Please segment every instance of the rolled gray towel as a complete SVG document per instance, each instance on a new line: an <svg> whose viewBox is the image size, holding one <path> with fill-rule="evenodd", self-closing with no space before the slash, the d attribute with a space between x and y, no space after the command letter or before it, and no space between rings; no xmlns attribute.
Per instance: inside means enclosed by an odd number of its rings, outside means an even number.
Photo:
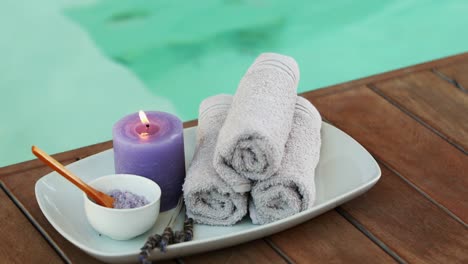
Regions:
<svg viewBox="0 0 468 264"><path fill-rule="evenodd" d="M249 208L250 216L254 224L264 224L288 217L302 211L310 208L315 202L315 169L319 160L321 141L321 136L320 131L322 122L320 114L310 102L303 98L298 96L293 121L292 129L286 145L285 153L280 170L267 180L257 182L252 186Z"/></svg>
<svg viewBox="0 0 468 264"><path fill-rule="evenodd" d="M297 85L299 81L299 71L297 63L293 58L273 53L264 53L257 58L241 80L233 100L232 105L224 124L221 129L215 151L213 162L215 169L224 180L237 192L248 192L251 188L251 180L265 180L279 170L284 152L285 145L291 128L297 94Z"/></svg>
<svg viewBox="0 0 468 264"><path fill-rule="evenodd" d="M218 95L206 99L200 104L196 148L195 153L192 161L188 169L183 187L184 197L187 210L187 215L192 218L198 223L210 225L232 225L241 220L247 213L247 194L236 193L230 186L220 178L214 168L212 163L215 146L220 129L225 119L233 97L229 95Z"/></svg>

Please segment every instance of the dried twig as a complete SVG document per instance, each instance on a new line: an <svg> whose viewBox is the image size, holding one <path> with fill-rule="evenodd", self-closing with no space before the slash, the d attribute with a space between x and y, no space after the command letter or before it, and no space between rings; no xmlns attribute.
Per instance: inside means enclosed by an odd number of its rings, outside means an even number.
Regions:
<svg viewBox="0 0 468 264"><path fill-rule="evenodd" d="M152 264L148 259L152 250L156 248L160 248L161 252L165 252L168 245L187 241L191 241L193 238L193 219L185 217L184 226L183 231L179 231L173 232L172 228L176 220L182 211L184 207L183 202L183 198L181 197L178 204L167 225L162 235L156 234L149 237L145 244L141 249L139 256L140 263L145 264Z"/></svg>

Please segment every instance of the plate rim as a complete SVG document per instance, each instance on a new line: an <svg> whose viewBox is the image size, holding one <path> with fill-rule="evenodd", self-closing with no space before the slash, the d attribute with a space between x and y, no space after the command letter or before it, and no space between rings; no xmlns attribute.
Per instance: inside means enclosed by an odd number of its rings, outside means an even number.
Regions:
<svg viewBox="0 0 468 264"><path fill-rule="evenodd" d="M283 226L289 222L293 222L305 217L302 221L294 225L313 219L314 215L307 219L306 215L314 213L332 205L333 208L339 205L340 203L334 206L333 204L341 201L345 202L347 197L352 196L353 193L358 193L370 189L381 177L381 169L374 157L358 142L349 135L340 129L332 125L322 121L322 125L328 126L333 129L336 129L355 143L359 147L371 157L370 161L376 170L376 175L372 175L372 179L363 184L321 204L291 216L268 224L260 225L263 228L254 230L250 229L243 230L227 234L221 237L223 240L236 238L255 231L263 231L267 230L272 226ZM35 186L35 194L36 200L42 213L55 230L72 244L94 256L102 258L122 258L140 254L139 251L129 251L121 253L106 253L87 246L86 244L80 242L66 232L55 222L53 218L46 213L42 199L39 195L38 190L45 180L45 176L46 178L55 172L50 172L37 180ZM179 244L169 245L168 249L176 249L182 247L189 247L193 244L208 243L220 240L220 237L212 237L190 241ZM112 148L99 152L66 166L74 166L74 164L80 163L88 158L101 154L105 152L112 151ZM184 129L184 132L190 130L196 129L197 125ZM272 232L274 233L282 231L283 229ZM56 242L52 239L55 244Z"/></svg>

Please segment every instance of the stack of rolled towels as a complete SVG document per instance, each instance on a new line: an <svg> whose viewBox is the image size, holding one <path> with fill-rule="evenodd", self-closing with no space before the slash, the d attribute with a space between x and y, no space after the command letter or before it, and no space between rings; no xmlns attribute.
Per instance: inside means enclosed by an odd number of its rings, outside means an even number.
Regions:
<svg viewBox="0 0 468 264"><path fill-rule="evenodd" d="M200 104L196 148L193 159L188 169L183 188L187 214L198 223L212 225L233 225L242 219L249 212L253 224L267 224L290 216L310 208L315 202L315 188L314 177L319 158L321 141L320 131L321 127L321 117L316 108L307 100L297 95L297 88L299 80L299 69L295 60L290 57L273 53L264 53L257 58L244 75L234 96L228 95L218 95L207 98Z"/></svg>

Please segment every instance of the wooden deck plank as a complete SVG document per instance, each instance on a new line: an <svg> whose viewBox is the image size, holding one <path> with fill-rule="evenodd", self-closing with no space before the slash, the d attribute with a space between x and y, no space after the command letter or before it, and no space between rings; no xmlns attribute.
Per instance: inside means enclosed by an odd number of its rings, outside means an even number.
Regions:
<svg viewBox="0 0 468 264"><path fill-rule="evenodd" d="M247 263L258 264L265 263L286 263L286 261L279 255L264 241L260 239L232 247L186 257L182 259L184 263L190 264L195 263L217 264L220 263L230 264Z"/></svg>
<svg viewBox="0 0 468 264"><path fill-rule="evenodd" d="M6 186L15 196L20 201L24 207L44 229L54 242L59 245L62 250L72 262L100 263L99 261L89 256L62 237L48 222L42 213L38 205L34 195L34 187L37 180L52 171L51 169L42 164L36 164L33 166L27 163L36 163L36 161L25 162L27 170L11 170L14 172L4 175L0 175L0 179L4 180ZM209 263L216 263L223 255L232 253L231 259L234 261L239 259L234 257L234 254L242 254L245 256L249 256L252 261L258 258L258 260L273 260L277 263L284 263L284 261L263 239L258 241L247 243L240 246L221 250L216 254L211 257L211 253L194 257L196 259L202 260ZM59 154L56 157L66 158L61 161L65 164L73 163L77 157L83 158L103 151L109 148L109 142L102 143ZM185 127L196 125L196 121L185 122ZM249 248L256 248L260 252L249 252ZM170 260L162 263L176 263ZM190 259L190 262L196 263Z"/></svg>
<svg viewBox="0 0 468 264"><path fill-rule="evenodd" d="M429 71L424 71L381 82L374 83L373 87L391 101L399 106L415 115L425 123L439 132L449 141L457 146L466 154L468 150L468 95L448 82L442 79L435 74Z"/></svg>
<svg viewBox="0 0 468 264"><path fill-rule="evenodd" d="M2 239L2 246L0 246L0 259L2 263L36 263L39 261L43 263L64 263L63 261L51 246L47 242L22 213L4 191L4 190L0 188L0 236Z"/></svg>
<svg viewBox="0 0 468 264"><path fill-rule="evenodd" d="M55 244L59 245L61 250L67 257L71 261L75 263L81 263L83 262L92 264L101 262L89 256L60 235L50 224L42 213L37 203L34 192L35 181L51 171L49 168L43 166L23 172L18 175L9 175L8 177L4 177L4 183L10 192L14 194L16 198L34 219L45 231Z"/></svg>
<svg viewBox="0 0 468 264"><path fill-rule="evenodd" d="M319 97L343 91L345 89L353 88L372 83L382 81L416 72L428 70L435 68L453 78L458 80L466 77L466 64L468 60L468 52L459 54L403 68L354 80L347 82L320 88L320 89L302 93L301 95L305 97ZM54 157L61 162L66 163L70 163L101 151L107 150L113 146L111 140L94 145L81 148L56 154ZM0 176L14 173L34 168L43 165L37 160L33 159L33 160L23 162L3 167L0 168ZM197 124L197 120L192 120L184 123L184 127L190 127ZM464 68L459 70L456 68L460 66Z"/></svg>
<svg viewBox="0 0 468 264"><path fill-rule="evenodd" d="M6 175L2 178L6 180L7 185L27 209L57 244L61 245L62 249L65 253L72 261L85 260L89 263L97 263L97 261L86 255L58 234L49 224L38 207L33 194L33 187L35 182L41 177L51 171L48 167L42 166L36 166L17 175ZM247 259L259 261L263 259L277 263L285 261L269 247L263 240L259 240L236 247L220 250L215 253L208 253L191 257L184 259L184 262L195 263L200 262L217 263L224 258L224 256L229 255L232 263L236 263L240 260L235 255L240 254L248 257ZM347 259L359 257L360 253L367 252L366 256L384 260L386 262L391 261L390 257L376 246L358 231L341 217L334 212L334 226L345 225L342 229L347 230L353 240L363 242L362 252L352 253L350 248L344 250L343 245L334 241L326 246L333 252L342 251L346 253L340 254L340 258ZM106 145L95 145L83 148L74 151L70 157L90 155L102 151ZM71 163L75 159L69 159L64 163ZM251 248L256 248L255 252L248 251ZM334 231L328 228L327 232L331 233ZM317 253L321 248L315 248ZM325 241L326 237L321 237Z"/></svg>
<svg viewBox="0 0 468 264"><path fill-rule="evenodd" d="M42 213L36 201L34 189L36 181L45 175L51 172L51 169L43 165L17 174L11 174L1 178L3 181L6 188L15 195L15 197L35 220L45 231L55 244L59 245L64 254L74 263L101 263L101 262L93 258L75 246L59 234L51 225ZM89 149L83 148L79 150L85 153L91 153L94 147L90 145ZM176 263L173 261L168 261L167 263ZM79 155L82 153L78 152L75 154Z"/></svg>
<svg viewBox="0 0 468 264"><path fill-rule="evenodd" d="M382 171L382 178L369 192L343 205L342 208L355 218L373 234L409 263L466 263L468 259L468 230L461 224L450 217L438 207L432 203L414 189L398 176L381 165Z"/></svg>
<svg viewBox="0 0 468 264"><path fill-rule="evenodd" d="M59 245L62 250L71 261L79 263L84 261L87 263L100 263L99 261L89 256L62 237L48 222L42 213L35 199L34 192L34 188L35 182L43 176L51 172L50 168L42 166L21 173L20 175L10 175L3 177L5 184L26 209L43 228L55 243ZM278 261L277 264L282 258L262 240L258 240L253 244L247 243L238 247L233 247L228 249L224 249L213 255L209 253L195 257L195 259L204 260L202 262L215 263L226 254L232 254L232 261L237 260L234 256L234 253L249 256L251 261L257 258L260 260L264 258ZM259 249L261 252L248 252L251 247ZM163 263L175 263L175 261L167 261ZM83 149L86 153L90 153L90 150ZM192 264L192 260L188 258L185 260L190 260Z"/></svg>
<svg viewBox="0 0 468 264"><path fill-rule="evenodd" d="M466 93L468 93L468 59L467 59L460 62L450 64L450 65L442 66L438 66L434 69L438 72L441 73L450 80L453 84Z"/></svg>
<svg viewBox="0 0 468 264"><path fill-rule="evenodd" d="M297 263L395 263L396 261L354 227L335 211L330 211L322 215L296 227L290 229L274 235L270 237L271 241L276 245L290 258Z"/></svg>
<svg viewBox="0 0 468 264"><path fill-rule="evenodd" d="M461 152L454 154L454 148L442 140L365 87L359 87L372 82L380 82L412 73L435 68L463 83L463 74L456 69L457 65L468 59L468 52L460 55L393 71L332 86L328 88L304 93L304 96L312 100L324 116L353 136L367 148L391 167L404 176L406 180L432 197L439 203L453 212L465 223L468 215L466 196L467 179L463 179L463 173L467 171L466 158ZM76 262L97 263L97 262L69 243L54 231L40 211L34 197L34 181L51 171L37 161L27 162L0 168L0 180L4 180L25 207L62 248L69 258ZM427 222L425 218L418 217L405 221L405 215L401 213L401 219L396 220L383 211L374 218L364 207L354 207L352 202L343 207L386 243L398 250L400 242L411 247L407 251L395 250L411 260L426 260L419 255L426 252L418 246L415 250L411 250L413 239L395 234L388 236L387 232L402 229L407 226L414 225L414 221ZM424 199L414 204L405 205L405 212L412 213L407 210L428 210L428 218L435 212L436 222L429 221L429 229L416 229L413 234L420 235L423 240L432 228L450 231L450 237L458 241L459 237L452 235L453 230L438 222L445 216L450 224L457 223L440 209L428 201ZM88 147L59 154L55 157L66 164L110 148L113 144L109 141ZM358 236L359 232L354 229L347 230L346 225L338 224L345 220L339 217L330 223L323 223L324 227L336 224L345 229L346 236ZM208 253L193 258L200 258L204 261L216 261L222 253ZM429 255L433 254L438 259L443 260L450 259L436 248ZM334 247L345 246L339 241L322 245L332 252ZM380 226L384 217L391 217L390 228ZM467 257L459 252L450 250L458 259ZM238 246L227 250L228 254L241 251ZM397 210L398 206L388 203L386 209ZM295 259L309 261L296 254ZM401 201L401 196L389 201ZM186 126L194 125L197 121L191 121ZM312 230L317 227L313 226L302 230ZM405 137L398 136L400 132L405 132ZM387 191L391 195L399 190ZM351 258L346 251L343 256ZM373 210L379 205L375 202ZM456 72L450 73L446 68ZM412 194L417 190L411 188ZM266 245L261 243L260 249ZM459 243L463 248L466 244ZM243 246L251 247L248 243ZM186 261L193 261L189 257ZM365 243L371 243L367 239Z"/></svg>
<svg viewBox="0 0 468 264"><path fill-rule="evenodd" d="M328 96L315 98L311 96L307 97L317 106L322 115L357 140L372 153L394 169L438 202L456 215L466 223L468 219L468 179L465 174L468 169L468 157L457 149L407 115L378 95L366 87L357 88Z"/></svg>
<svg viewBox="0 0 468 264"><path fill-rule="evenodd" d="M2 176L9 188L28 211L46 231L56 243L60 245L65 254L73 261L81 261L85 260L89 263L99 263L91 258L78 249L59 235L47 221L40 210L34 197L33 187L36 181L44 175L52 171L47 167L39 164L34 167L30 166L29 169L18 174L11 174ZM336 235L334 240L327 244L325 242L327 238L326 233L331 234L335 231L331 229L322 230L322 241L329 251L330 254L334 252L342 252L338 258L345 260L362 258L362 255L371 259L375 258L387 263L392 261L391 257L381 250L345 220L335 212L333 212L333 226L338 226L346 232L344 238L342 233L340 236ZM218 263L226 260L225 256L229 255L230 262L235 263L241 260L235 256L239 254L254 262L262 261L280 263L285 261L262 240L259 240L238 246L217 251L185 258L183 262L195 263L199 262ZM62 154L62 157L67 157L65 164L75 161L74 157L83 157L97 153L109 147L105 144L100 144L78 149L70 153ZM348 247L343 243L338 242L343 241L347 238L363 243L359 251L353 253L353 248ZM324 255L328 258L313 258L325 260L332 257L332 255ZM320 247L314 247L316 253L318 254L321 249ZM255 247L255 251L248 250ZM196 122L190 122L192 126Z"/></svg>
<svg viewBox="0 0 468 264"><path fill-rule="evenodd" d="M320 88L320 89L302 93L301 95L305 97L311 96L315 97L324 96L350 88L354 88L374 82L382 81L412 73L436 68L441 70L445 67L456 67L457 63L468 61L468 52L419 64L390 71L383 73L361 78L347 82ZM93 149L89 149L90 146L64 152L54 155L54 157L61 162L70 163L101 151L103 151L112 147L112 141L107 141L101 143L95 144ZM42 165L38 160L31 160L0 168L0 176L18 172ZM197 124L197 120L191 120L184 123L184 127L190 127ZM463 70L456 76L462 76L464 71ZM75 154L78 151L80 155Z"/></svg>
<svg viewBox="0 0 468 264"><path fill-rule="evenodd" d="M419 64L374 75L354 80L325 87L320 88L320 89L302 93L301 95L306 96L313 96L315 97L324 96L338 92L340 92L347 89L354 88L365 85L371 83L388 80L394 78L421 71L425 71L430 70L436 68L448 66L455 65L461 62L468 61L468 52L464 53Z"/></svg>

